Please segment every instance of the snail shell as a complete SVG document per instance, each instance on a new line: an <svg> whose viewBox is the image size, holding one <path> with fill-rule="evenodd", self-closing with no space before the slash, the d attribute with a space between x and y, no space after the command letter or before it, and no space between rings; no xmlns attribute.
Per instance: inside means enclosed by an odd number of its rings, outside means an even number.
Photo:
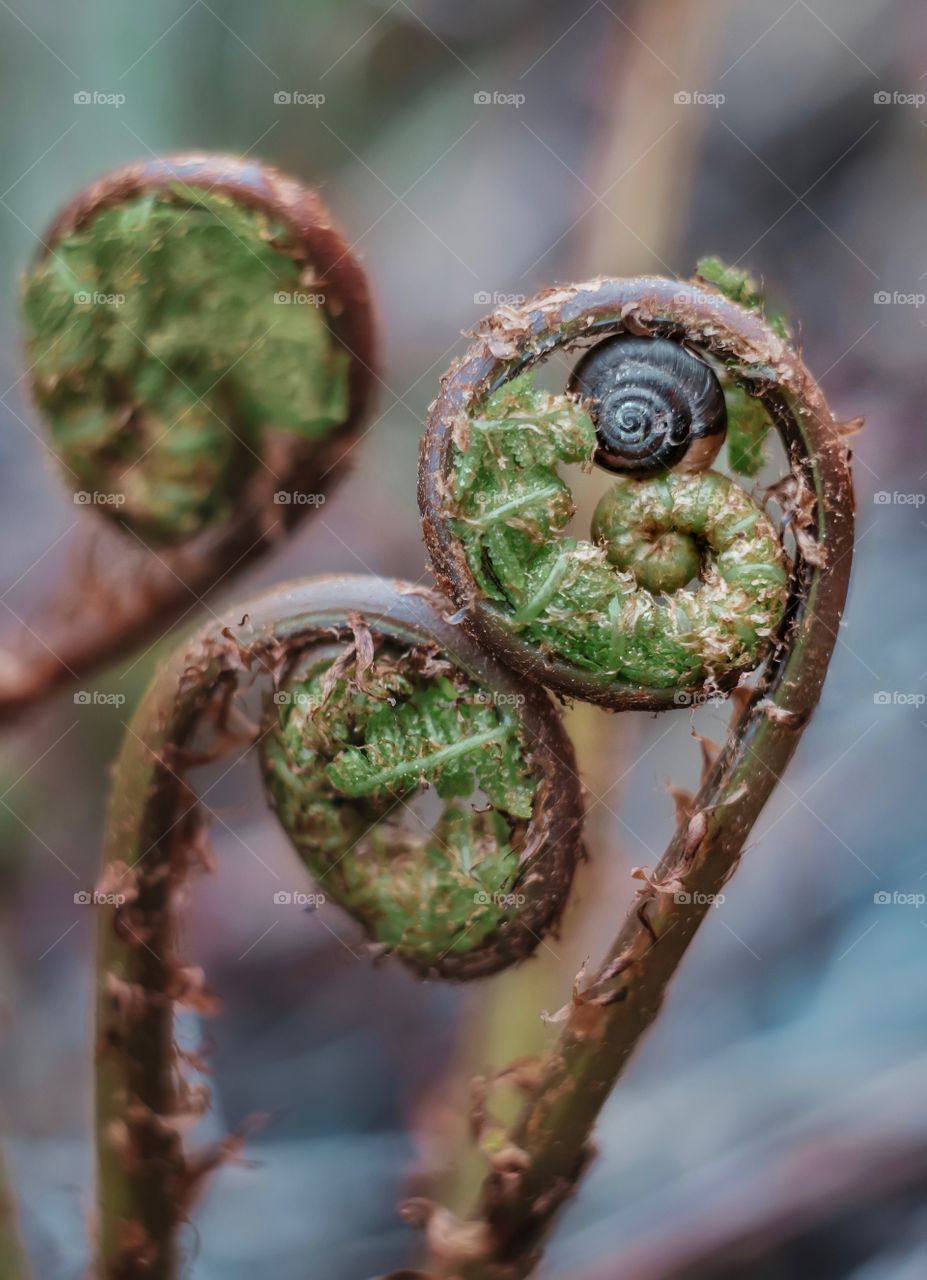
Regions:
<svg viewBox="0 0 927 1280"><path fill-rule="evenodd" d="M594 460L602 467L613 472L647 475L666 470L695 471L707 468L716 457L726 434L727 420L725 401L720 383L708 364L671 339L622 335L602 341L584 356L575 369L569 388L584 398L594 420L599 443Z"/></svg>

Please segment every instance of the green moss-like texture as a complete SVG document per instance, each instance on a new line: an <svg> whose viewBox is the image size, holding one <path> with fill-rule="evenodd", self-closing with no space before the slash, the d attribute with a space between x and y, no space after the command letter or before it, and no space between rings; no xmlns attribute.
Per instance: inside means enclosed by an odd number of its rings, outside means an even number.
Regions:
<svg viewBox="0 0 927 1280"><path fill-rule="evenodd" d="M229 518L248 479L267 457L266 432L280 431L311 439L324 437L347 417L347 353L334 342L322 306L299 300L314 296L300 264L288 253L286 229L229 197L180 185L172 192L151 193L96 212L84 226L61 239L24 280L23 312L35 399L50 423L53 445L75 489L83 490L149 542L171 544Z"/></svg>
<svg viewBox="0 0 927 1280"><path fill-rule="evenodd" d="M495 704L489 695L456 671L425 678L404 657L382 652L362 677L325 682L332 660L319 662L285 686L276 725L263 742L264 772L281 822L324 893L358 918L376 942L425 969L448 954L475 950L517 913L518 833L533 813L536 782L527 763L514 708ZM441 816L429 832L406 806L425 782L446 802ZM479 791L487 799L473 807Z"/></svg>
<svg viewBox="0 0 927 1280"><path fill-rule="evenodd" d="M764 460L765 442L774 423L761 402L728 378L724 382L724 387L728 418L728 459L731 469L738 474L754 476L761 470ZM763 316L775 334L784 341L790 341L792 333L784 313L769 308L763 289L746 270L726 265L720 258L708 256L697 263L697 275L732 301Z"/></svg>
<svg viewBox="0 0 927 1280"><path fill-rule="evenodd" d="M727 444L729 464L732 470L741 475L754 476L759 473L765 460L765 444L773 423L762 402L734 383L728 382L724 388L728 417L728 433Z"/></svg>
<svg viewBox="0 0 927 1280"><path fill-rule="evenodd" d="M785 607L787 577L782 549L774 526L743 490L718 473L668 474L645 479L620 478L597 509L592 542L561 536L574 511L570 491L557 472L558 464L590 461L595 447L594 427L586 411L567 397L539 393L526 373L496 391L458 434L449 485L450 516L481 594L507 611L511 627L548 654L586 670L658 689L690 684L756 664ZM685 585L698 573L702 580L696 590Z"/></svg>
<svg viewBox="0 0 927 1280"><path fill-rule="evenodd" d="M696 271L699 278L712 285L732 301L748 309L763 315L773 332L786 342L790 339L790 331L787 319L782 313L769 307L763 290L748 271L725 263L717 256L705 256L698 261Z"/></svg>

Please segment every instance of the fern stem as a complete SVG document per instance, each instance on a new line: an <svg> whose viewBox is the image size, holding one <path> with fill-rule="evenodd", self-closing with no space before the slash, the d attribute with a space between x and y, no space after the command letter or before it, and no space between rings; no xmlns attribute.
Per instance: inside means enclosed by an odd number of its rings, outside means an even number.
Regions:
<svg viewBox="0 0 927 1280"><path fill-rule="evenodd" d="M802 530L785 618L763 675L731 729L730 736L657 867L637 896L596 976L574 998L557 1042L544 1058L539 1078L507 1140L520 1154L518 1172L493 1170L485 1180L475 1222L467 1224L469 1241L480 1227L485 1245L478 1259L433 1246L431 1273L468 1280L519 1280L533 1272L556 1212L573 1193L592 1155L591 1132L601 1109L637 1045L659 1011L668 986L712 900L736 869L748 834L786 768L818 700L836 639L847 592L853 545L853 499L846 446L822 396L798 358L751 315L713 300L707 305L695 297L687 302L687 320L695 329L705 323L705 312L721 315L736 345L748 333L766 370L775 369L777 383L771 397L792 468L790 503ZM616 287L625 297L640 292L642 312L652 314L669 305L668 294L681 286L653 280ZM644 702L634 690L624 690L619 707L632 708ZM530 666L526 654L506 647L524 671ZM577 314L586 314L590 298L579 289ZM559 688L566 683L544 667L543 678ZM598 306L607 288L599 284L589 291ZM501 652L498 631L491 622L493 647ZM474 363L482 378L488 366L478 358ZM461 365L463 384L475 372ZM460 388L446 386L445 395L461 395ZM588 681L583 696L596 695Z"/></svg>
<svg viewBox="0 0 927 1280"><path fill-rule="evenodd" d="M31 1280L32 1272L19 1230L17 1204L4 1153L0 1149L0 1275L5 1280Z"/></svg>
<svg viewBox="0 0 927 1280"><path fill-rule="evenodd" d="M186 775L193 761L189 748L198 729L216 740L211 759L221 749L229 703L244 672L276 679L289 663L321 644L330 650L333 636L350 637L349 619L357 617L405 650L427 645L483 688L511 700L517 692L521 731L538 777L534 809L524 840L544 869L533 873L533 904L522 926L516 918L494 945L494 954L447 954L442 975L463 978L512 961L536 944L542 923L561 908L579 852L581 805L569 744L546 697L535 690L522 694L518 680L443 619L443 601L380 579L330 577L276 589L202 632L164 667L137 711L116 766L104 851L101 897L97 979L96 1141L100 1204L96 1280L176 1280L181 1264L177 1238L209 1171L221 1162L226 1146L200 1154L184 1152L181 1121L197 1103L186 1086L174 1039L174 1008L180 1003L202 1008L208 1001L200 976L183 966L178 943L179 916L187 881L200 861L204 822Z"/></svg>

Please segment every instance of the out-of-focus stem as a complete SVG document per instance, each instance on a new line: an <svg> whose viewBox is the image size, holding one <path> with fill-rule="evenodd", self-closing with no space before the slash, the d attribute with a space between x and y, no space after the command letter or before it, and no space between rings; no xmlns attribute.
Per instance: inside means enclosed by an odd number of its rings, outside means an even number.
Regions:
<svg viewBox="0 0 927 1280"><path fill-rule="evenodd" d="M32 1273L19 1231L16 1199L10 1179L4 1153L0 1149L0 1275L5 1280L31 1280Z"/></svg>
<svg viewBox="0 0 927 1280"><path fill-rule="evenodd" d="M724 3L713 5L710 21L698 0L675 0L670 4L641 0L621 7L620 20L608 23L615 52L603 81L601 108L606 118L599 145L594 150L588 183L600 200L581 225L582 241L577 253L579 275L630 274L634 272L667 271L684 225L703 134L712 112L679 105L674 98L680 90L707 89L711 84L720 38L725 28Z"/></svg>

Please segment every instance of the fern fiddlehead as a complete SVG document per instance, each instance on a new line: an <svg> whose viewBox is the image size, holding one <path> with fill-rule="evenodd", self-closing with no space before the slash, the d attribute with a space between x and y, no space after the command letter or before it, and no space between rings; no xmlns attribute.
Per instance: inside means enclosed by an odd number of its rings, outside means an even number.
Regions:
<svg viewBox="0 0 927 1280"><path fill-rule="evenodd" d="M740 451L746 411L735 399L748 384L750 412L768 424L767 399L776 397L775 376L747 353L728 348L714 331L699 333L686 306L696 287L668 292L665 282L655 281L654 315L645 323L646 281L638 303L628 282L602 280L574 290L553 291L519 313L495 319L486 340L446 380L423 443L419 493L426 541L441 586L464 612L464 623L505 660L561 692L614 706L668 706L680 689L699 689L708 679L728 687L740 672L755 666L784 616L789 572L776 528L744 490L708 467L721 445L730 405ZM557 469L564 463L591 465L594 461L622 474L599 504L589 539L564 536L574 511L570 490ZM533 367L552 351L595 341L577 369L569 394L547 394L535 388ZM714 386L717 405L706 417L705 380ZM685 589L694 578L702 579L698 590ZM601 396L590 400L594 380Z"/></svg>
<svg viewBox="0 0 927 1280"><path fill-rule="evenodd" d="M601 501L594 518L591 539L557 538L574 513L568 488L556 472L557 462L591 462L598 444L587 409L565 396L550 396L536 390L528 372L494 392L467 422L466 435L458 436L450 481L454 502L453 526L477 588L498 610L514 634L582 670L649 688L676 688L751 665L783 613L788 579L775 527L740 487L714 471L620 477ZM705 580L696 592L684 588L701 573Z"/></svg>
<svg viewBox="0 0 927 1280"><path fill-rule="evenodd" d="M477 342L444 380L422 447L419 492L425 538L438 579L474 636L524 674L564 693L617 709L689 707L700 690L732 687L743 671L764 662L759 679L739 697L728 740L707 771L698 794L681 807L677 829L659 864L645 876L609 953L564 1011L560 1035L538 1066L521 1115L505 1139L518 1161L488 1174L473 1219L454 1228L446 1211L418 1202L409 1212L427 1228L428 1276L467 1280L517 1280L533 1272L557 1209L572 1195L591 1157L591 1133L600 1109L637 1044L659 1010L666 988L715 896L735 870L751 827L780 778L818 701L845 603L853 544L853 500L846 445L821 393L778 321L765 319L757 292L746 277L708 262L694 284L659 279L601 280L549 291L518 309L504 308L489 317ZM715 368L724 388L734 470L756 473L769 429L779 432L790 470L774 489L795 544L790 560L779 532L742 490L709 471L620 479L596 512L594 528L603 545L551 540L573 512L568 493L550 463L590 459L595 451L589 403L533 392L524 375L552 351L629 335L680 343ZM499 523L487 517L504 490L511 505ZM549 572L540 586L530 577L536 560ZM697 568L704 582L694 594L684 587ZM661 438L667 422L659 416L649 428ZM732 594L740 599L736 611L723 606Z"/></svg>
<svg viewBox="0 0 927 1280"><path fill-rule="evenodd" d="M81 580L40 631L43 644L0 654L0 711L13 711L54 685L122 652L190 606L217 581L274 542L325 497L358 433L370 396L375 361L372 319L365 277L315 193L267 166L223 156L192 154L154 160L115 171L91 186L66 207L45 235L41 255L24 279L22 308L33 401L50 428L51 450L78 503L99 513L92 536L105 538L104 524L119 526L118 565L100 580Z"/></svg>
<svg viewBox="0 0 927 1280"><path fill-rule="evenodd" d="M526 956L559 918L580 852L582 805L569 743L545 694L522 683L443 618L441 601L401 584L351 577L322 579L277 589L195 638L160 675L137 712L118 762L108 824L103 881L114 904L101 907L97 1007L97 1152L100 1177L100 1226L97 1268L101 1280L170 1280L178 1274L177 1228L185 1221L203 1176L219 1156L186 1155L179 1134L181 1116L202 1103L184 1085L172 1031L176 1003L204 1007L202 986L177 955L178 916L185 885L201 848L202 822L187 775L195 760L214 756L229 732L231 704L241 687L263 675L275 691L259 736L269 793L281 821L324 891L356 917L378 949L393 952L419 973L461 980L485 974ZM420 821L401 823L423 782L432 784L446 806L430 831Z"/></svg>

